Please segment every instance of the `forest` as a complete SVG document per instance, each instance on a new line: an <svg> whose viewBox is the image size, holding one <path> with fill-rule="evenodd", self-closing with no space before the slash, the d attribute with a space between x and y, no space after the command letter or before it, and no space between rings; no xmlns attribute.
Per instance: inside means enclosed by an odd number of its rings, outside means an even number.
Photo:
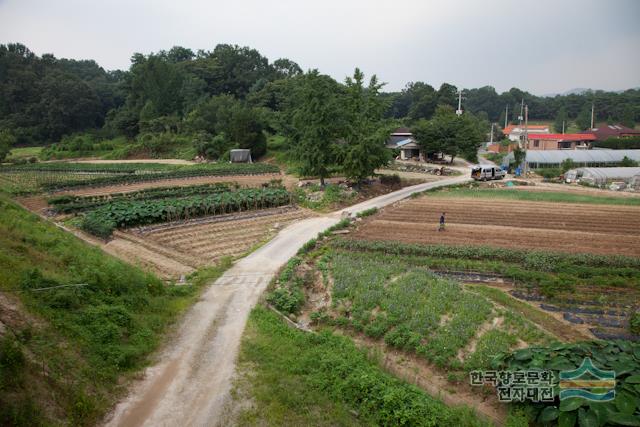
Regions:
<svg viewBox="0 0 640 427"><path fill-rule="evenodd" d="M265 154L268 136L282 135L290 145L301 147L297 157L330 156L318 162L305 162L309 171L321 176L326 175L325 166L333 161L356 163L365 150L355 144L363 139L381 140L392 126L408 125L428 134L428 121L439 118L446 123L457 106L457 87L445 82L437 89L424 82L410 82L400 92L384 92L384 85L373 75L367 84L358 68L352 76L341 82L316 70L303 71L296 62L285 58L270 60L252 48L220 43L211 51L179 47L148 54L134 53L128 70L107 71L93 60L60 59L51 54L36 55L22 44L0 45L0 144L6 152L11 146L49 145L45 155L51 158L65 158L65 152L79 153L120 150L115 156L121 158L141 153L153 157L165 156L177 147L189 147L189 153L215 159L223 156L232 147L251 148L255 158ZM504 123L507 108L507 121L517 121L522 100L529 105L529 120L573 120L578 128L588 128L592 102L595 106L597 121L614 122L632 126L640 120L640 89L630 89L620 93L599 91L542 98L517 88L499 94L492 86L464 90L463 109L470 114L470 122L459 125L460 129L474 127L488 133L488 122ZM464 154L464 147L459 147L458 154ZM333 146L328 151L324 140ZM318 152L310 155L309 148Z"/></svg>

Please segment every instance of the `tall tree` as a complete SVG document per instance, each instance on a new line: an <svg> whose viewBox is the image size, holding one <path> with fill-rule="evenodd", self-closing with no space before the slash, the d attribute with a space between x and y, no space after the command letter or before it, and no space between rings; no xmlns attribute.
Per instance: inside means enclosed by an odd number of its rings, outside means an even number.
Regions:
<svg viewBox="0 0 640 427"><path fill-rule="evenodd" d="M285 130L293 148L293 155L301 163L301 174L319 177L321 185L325 184L325 179L329 174L329 168L335 163L337 151L336 144L340 135L341 123L344 118L338 96L339 86L331 77L320 74L316 69L296 78L296 84L293 89L289 121L292 125Z"/></svg>
<svg viewBox="0 0 640 427"><path fill-rule="evenodd" d="M585 105L582 109L577 116L575 120L576 126L581 130L586 130L590 128L591 124L591 111L590 106Z"/></svg>
<svg viewBox="0 0 640 427"><path fill-rule="evenodd" d="M477 151L484 139L484 135L480 121L467 112L458 117L454 112L453 108L448 106L439 106L432 120L419 122L412 130L417 141L421 148L429 153L438 152L451 156L451 163L458 156L462 156L468 160L477 161Z"/></svg>
<svg viewBox="0 0 640 427"><path fill-rule="evenodd" d="M554 123L554 129L556 133L562 133L568 126L568 116L565 107L561 107L556 116Z"/></svg>
<svg viewBox="0 0 640 427"><path fill-rule="evenodd" d="M386 107L380 96L380 91L383 86L374 74L370 79L367 87L364 86L364 74L356 67L353 77L346 78L345 108L344 110L347 126L344 138L346 142L343 153L342 168L346 176L359 182L373 175L376 169L386 164L390 159L390 152L385 146L385 142L388 137L388 131L381 129L380 123Z"/></svg>

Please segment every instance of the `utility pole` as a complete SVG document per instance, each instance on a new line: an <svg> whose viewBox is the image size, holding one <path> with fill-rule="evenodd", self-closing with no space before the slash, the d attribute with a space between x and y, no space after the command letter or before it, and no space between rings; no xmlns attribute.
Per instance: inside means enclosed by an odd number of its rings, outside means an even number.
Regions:
<svg viewBox="0 0 640 427"><path fill-rule="evenodd" d="M591 126L590 128L591 130L594 129L594 104L592 101L591 118Z"/></svg>
<svg viewBox="0 0 640 427"><path fill-rule="evenodd" d="M563 120L562 125L562 134L565 134L565 120Z"/></svg>
<svg viewBox="0 0 640 427"><path fill-rule="evenodd" d="M462 93L462 89L461 88L458 92L458 109L456 110L456 114L459 116L461 116L463 112L461 108Z"/></svg>
<svg viewBox="0 0 640 427"><path fill-rule="evenodd" d="M526 159L528 145L529 141L528 136L528 105L524 105L524 117L525 121L524 130L524 151L525 155L524 160L524 176L526 177L528 172L528 168L527 157Z"/></svg>
<svg viewBox="0 0 640 427"><path fill-rule="evenodd" d="M522 97L521 104L521 109L519 117L518 118L520 127L522 124L523 118L524 104L524 100Z"/></svg>
<svg viewBox="0 0 640 427"><path fill-rule="evenodd" d="M506 105L504 126L503 130L504 129L507 127L508 119L508 109L509 105L508 104Z"/></svg>
<svg viewBox="0 0 640 427"><path fill-rule="evenodd" d="M494 127L494 123L491 124L490 139L490 144L493 144Z"/></svg>

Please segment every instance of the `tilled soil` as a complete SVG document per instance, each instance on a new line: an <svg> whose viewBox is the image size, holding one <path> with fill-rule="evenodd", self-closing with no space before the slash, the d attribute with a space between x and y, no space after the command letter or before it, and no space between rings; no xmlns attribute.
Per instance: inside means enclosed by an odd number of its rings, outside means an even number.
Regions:
<svg viewBox="0 0 640 427"><path fill-rule="evenodd" d="M156 273L166 279L176 279L200 267L213 264L224 256L236 257L247 252L257 244L265 241L274 235L283 227L294 221L315 215L310 211L291 207L285 207L254 211L250 211L217 217L207 217L181 223L169 223L138 229L130 229L124 232L116 231L113 238L104 249L121 258L136 261L139 265Z"/></svg>
<svg viewBox="0 0 640 427"><path fill-rule="evenodd" d="M429 196L407 201L390 208L366 221L354 234L354 238L370 240L391 240L412 243L497 246L504 247L558 250L573 252L640 256L640 206L624 206L515 201L509 200L494 200ZM442 212L446 212L446 231L438 232L438 220Z"/></svg>

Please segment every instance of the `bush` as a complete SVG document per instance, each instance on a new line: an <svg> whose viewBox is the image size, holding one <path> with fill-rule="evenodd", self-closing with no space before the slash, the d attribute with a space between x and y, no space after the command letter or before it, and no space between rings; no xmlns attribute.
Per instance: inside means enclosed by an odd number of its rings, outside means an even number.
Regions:
<svg viewBox="0 0 640 427"><path fill-rule="evenodd" d="M636 311L631 315L630 322L630 330L632 334L636 335L640 335L640 311Z"/></svg>
<svg viewBox="0 0 640 427"><path fill-rule="evenodd" d="M380 176L380 180L381 184L386 185L400 185L401 183L401 179L399 175L397 174L393 174L391 175L382 175Z"/></svg>
<svg viewBox="0 0 640 427"><path fill-rule="evenodd" d="M91 234L104 239L108 239L116 228L116 223L101 216L89 214L85 216L81 224L81 228L85 231Z"/></svg>
<svg viewBox="0 0 640 427"><path fill-rule="evenodd" d="M22 384L24 375L24 369L26 364L26 360L21 348L19 342L9 335L0 338L0 390L4 390L17 387Z"/></svg>
<svg viewBox="0 0 640 427"><path fill-rule="evenodd" d="M542 169L537 169L535 172L542 177L547 179L551 179L559 177L563 172L562 169L556 168L540 168Z"/></svg>

